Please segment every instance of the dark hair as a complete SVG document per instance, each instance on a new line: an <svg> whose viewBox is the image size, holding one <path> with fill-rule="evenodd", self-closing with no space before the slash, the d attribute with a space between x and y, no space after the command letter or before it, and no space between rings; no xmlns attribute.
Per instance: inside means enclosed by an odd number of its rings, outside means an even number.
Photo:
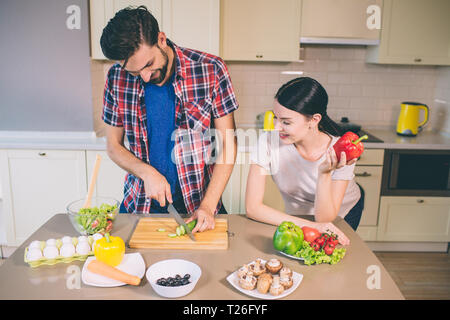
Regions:
<svg viewBox="0 0 450 320"><path fill-rule="evenodd" d="M319 130L334 136L342 136L342 130L339 125L329 118L326 111L328 102L328 96L325 90L320 83L313 79L308 77L299 77L284 84L278 91L275 96L278 102L283 106L289 109L300 113L305 116L310 118L315 114L320 114L322 118L318 125Z"/></svg>
<svg viewBox="0 0 450 320"><path fill-rule="evenodd" d="M103 54L109 59L114 60L125 60L125 64L132 55L136 52L140 45L144 42L152 47L157 42L159 30L158 22L145 6L140 6L136 8L131 6L118 11L115 15L108 23L103 30L100 42Z"/></svg>

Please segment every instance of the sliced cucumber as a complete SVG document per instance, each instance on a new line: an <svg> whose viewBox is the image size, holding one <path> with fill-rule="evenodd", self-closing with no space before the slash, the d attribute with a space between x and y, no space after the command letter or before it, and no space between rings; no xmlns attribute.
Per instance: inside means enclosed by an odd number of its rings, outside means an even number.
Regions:
<svg viewBox="0 0 450 320"><path fill-rule="evenodd" d="M163 232L167 231L163 228L160 228L156 230L159 232Z"/></svg>
<svg viewBox="0 0 450 320"><path fill-rule="evenodd" d="M178 234L173 233L169 233L168 236L169 237L173 238L178 236L176 235Z"/></svg>

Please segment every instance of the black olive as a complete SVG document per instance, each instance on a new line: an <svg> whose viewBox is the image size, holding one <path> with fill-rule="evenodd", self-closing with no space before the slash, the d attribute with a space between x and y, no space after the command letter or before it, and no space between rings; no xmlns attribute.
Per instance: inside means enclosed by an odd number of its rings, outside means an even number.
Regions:
<svg viewBox="0 0 450 320"><path fill-rule="evenodd" d="M184 278L187 279L191 278L190 277L190 274L185 274Z"/></svg>

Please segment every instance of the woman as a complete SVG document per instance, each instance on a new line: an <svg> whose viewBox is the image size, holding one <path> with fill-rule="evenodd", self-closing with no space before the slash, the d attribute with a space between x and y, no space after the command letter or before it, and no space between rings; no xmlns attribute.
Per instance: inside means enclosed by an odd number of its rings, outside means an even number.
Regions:
<svg viewBox="0 0 450 320"><path fill-rule="evenodd" d="M247 182L246 199L247 217L277 226L283 221L291 221L302 227L309 226L318 229L321 233L329 230L337 234L342 244L349 244L348 238L331 223L337 216L344 218L355 231L359 223L363 207L362 189L354 182L354 169L356 158L347 163L345 153L341 154L339 162L332 146L341 136L340 128L326 114L328 96L325 90L316 80L306 77L302 77L290 81L282 86L276 94L273 108L275 131L260 135L257 151L251 154L251 165ZM266 176L270 174L284 198L286 214L263 204ZM314 215L314 222L291 215Z"/></svg>

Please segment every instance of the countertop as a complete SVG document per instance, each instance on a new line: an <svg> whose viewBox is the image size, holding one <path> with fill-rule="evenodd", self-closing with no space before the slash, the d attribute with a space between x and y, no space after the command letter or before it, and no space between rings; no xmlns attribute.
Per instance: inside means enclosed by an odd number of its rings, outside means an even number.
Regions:
<svg viewBox="0 0 450 320"><path fill-rule="evenodd" d="M370 129L365 130L383 141L383 143L364 143L365 148L370 149L415 149L438 150L450 150L450 135L428 131L420 132L416 137L406 137L397 135L394 129L390 130Z"/></svg>
<svg viewBox="0 0 450 320"><path fill-rule="evenodd" d="M147 268L154 263L168 258L180 258L196 262L202 269L202 275L194 290L182 299L203 300L236 300L253 299L234 288L227 282L226 277L243 265L259 257L263 259L277 258L294 271L303 274L303 280L297 289L291 294L283 299L308 300L347 299L386 299L404 299L400 291L382 264L368 247L344 220L338 218L335 223L348 237L351 242L347 249L346 256L336 265L325 264L314 266L307 266L302 263L279 254L273 249L272 236L276 227L251 220L241 215L231 214L224 217L228 219L230 235L228 249L215 251L204 250L178 250L126 249L127 253L138 252L142 254ZM51 266L30 267L24 261L24 249L34 240L46 240L50 238L60 238L65 235L77 236L66 214L56 214L26 240L4 263L0 268L0 300L11 299L163 299L154 292L145 277L138 287L128 286L109 288L94 287L81 284L80 289L67 289L66 282L69 276L68 267L75 265L82 269L84 262L78 261L68 264L62 263ZM142 215L120 214L115 222L112 234L126 240L130 238L134 225ZM380 288L367 288L379 269ZM151 215L158 218L166 215Z"/></svg>
<svg viewBox="0 0 450 320"><path fill-rule="evenodd" d="M106 150L106 137L96 137L95 132L44 132L22 131L0 131L0 149L36 149L43 150L48 149L55 150Z"/></svg>
<svg viewBox="0 0 450 320"><path fill-rule="evenodd" d="M0 149L36 149L43 150L48 149L71 150L106 150L106 137L96 137L95 132L28 132L0 131ZM429 131L424 131L420 133L415 137L402 137L397 135L394 129L363 129L384 141L383 143L364 143L365 149L413 149L436 150L450 150L450 135L444 133L440 133ZM253 128L238 128L238 152L249 152L256 142L258 137L262 130Z"/></svg>

